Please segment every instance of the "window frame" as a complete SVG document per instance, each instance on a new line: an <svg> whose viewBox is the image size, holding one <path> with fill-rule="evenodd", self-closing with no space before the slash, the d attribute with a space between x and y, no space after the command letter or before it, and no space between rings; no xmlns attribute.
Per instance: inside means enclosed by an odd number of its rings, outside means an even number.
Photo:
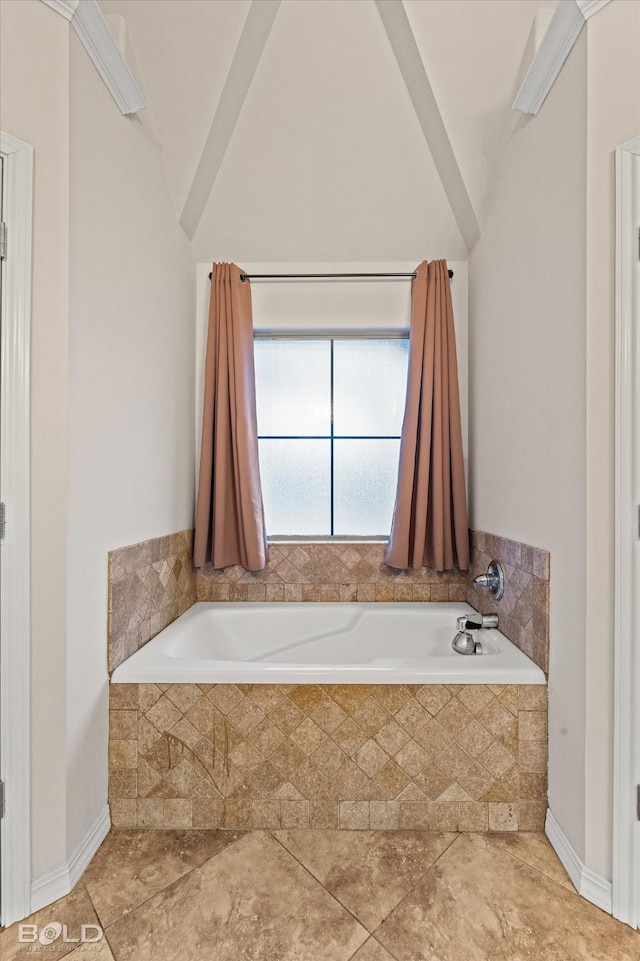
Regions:
<svg viewBox="0 0 640 961"><path fill-rule="evenodd" d="M334 360L333 341L338 340L406 340L409 347L410 333L409 328L398 328L358 329L354 328L316 329L254 329L253 342L265 340L327 340L331 342L330 378L331 388L331 433L327 435L268 435L258 434L258 441L265 439L282 440L286 439L299 440L330 440L330 527L334 528L334 440L401 440L401 435L334 435ZM269 544L286 543L378 543L387 544L390 534L358 535L332 534L281 534L267 535Z"/></svg>

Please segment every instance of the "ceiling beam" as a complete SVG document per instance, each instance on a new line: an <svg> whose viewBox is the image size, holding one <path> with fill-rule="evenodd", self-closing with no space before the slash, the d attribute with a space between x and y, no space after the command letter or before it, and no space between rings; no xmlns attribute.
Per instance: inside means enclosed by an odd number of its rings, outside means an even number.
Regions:
<svg viewBox="0 0 640 961"><path fill-rule="evenodd" d="M480 228L454 152L408 19L403 3L399 0L376 0L376 5L421 126L443 187L468 252L470 253L480 236Z"/></svg>
<svg viewBox="0 0 640 961"><path fill-rule="evenodd" d="M578 38L587 20L605 6L610 0L560 0L511 109L534 115L538 112Z"/></svg>
<svg viewBox="0 0 640 961"><path fill-rule="evenodd" d="M253 0L244 25L206 141L179 219L180 223L190 240L194 237L212 190L239 116L280 5L280 0Z"/></svg>
<svg viewBox="0 0 640 961"><path fill-rule="evenodd" d="M121 112L126 115L134 113L147 106L143 94L125 60L95 0L42 0L45 4L70 22L93 62Z"/></svg>

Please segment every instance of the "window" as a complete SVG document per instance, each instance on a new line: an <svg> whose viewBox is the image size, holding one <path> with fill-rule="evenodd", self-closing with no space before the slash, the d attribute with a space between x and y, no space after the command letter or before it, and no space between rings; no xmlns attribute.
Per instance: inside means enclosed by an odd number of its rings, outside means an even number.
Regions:
<svg viewBox="0 0 640 961"><path fill-rule="evenodd" d="M255 357L259 452L266 525L269 536L332 537L385 537L389 534L395 497L400 439L405 400L409 338L366 338L340 337L255 338Z"/></svg>

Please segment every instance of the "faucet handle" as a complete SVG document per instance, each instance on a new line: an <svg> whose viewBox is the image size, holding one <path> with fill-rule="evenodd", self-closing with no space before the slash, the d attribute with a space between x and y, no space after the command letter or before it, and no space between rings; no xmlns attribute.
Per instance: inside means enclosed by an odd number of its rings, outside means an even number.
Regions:
<svg viewBox="0 0 640 961"><path fill-rule="evenodd" d="M457 627L458 631L463 631L478 630L485 626L482 619L480 622L470 619L469 615L463 615L457 618ZM481 619L482 615L480 615Z"/></svg>
<svg viewBox="0 0 640 961"><path fill-rule="evenodd" d="M462 615L457 618L457 631L466 632L473 630L488 629L492 628L497 629L499 625L499 616L496 612L483 615L479 615L480 621L470 619L469 615Z"/></svg>
<svg viewBox="0 0 640 961"><path fill-rule="evenodd" d="M499 600L503 597L505 588L505 581L503 568L499 561L492 560L488 566L486 573L478 576L474 578L473 583L476 587L487 588L494 597Z"/></svg>

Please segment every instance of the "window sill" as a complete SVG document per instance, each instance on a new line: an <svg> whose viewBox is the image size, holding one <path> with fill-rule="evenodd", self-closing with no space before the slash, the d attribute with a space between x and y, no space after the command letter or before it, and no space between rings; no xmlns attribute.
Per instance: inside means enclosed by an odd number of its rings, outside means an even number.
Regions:
<svg viewBox="0 0 640 961"><path fill-rule="evenodd" d="M293 544L332 544L336 543L353 544L388 544L388 537L378 536L371 537L357 536L338 536L316 537L294 536L277 536L268 538L268 545Z"/></svg>

